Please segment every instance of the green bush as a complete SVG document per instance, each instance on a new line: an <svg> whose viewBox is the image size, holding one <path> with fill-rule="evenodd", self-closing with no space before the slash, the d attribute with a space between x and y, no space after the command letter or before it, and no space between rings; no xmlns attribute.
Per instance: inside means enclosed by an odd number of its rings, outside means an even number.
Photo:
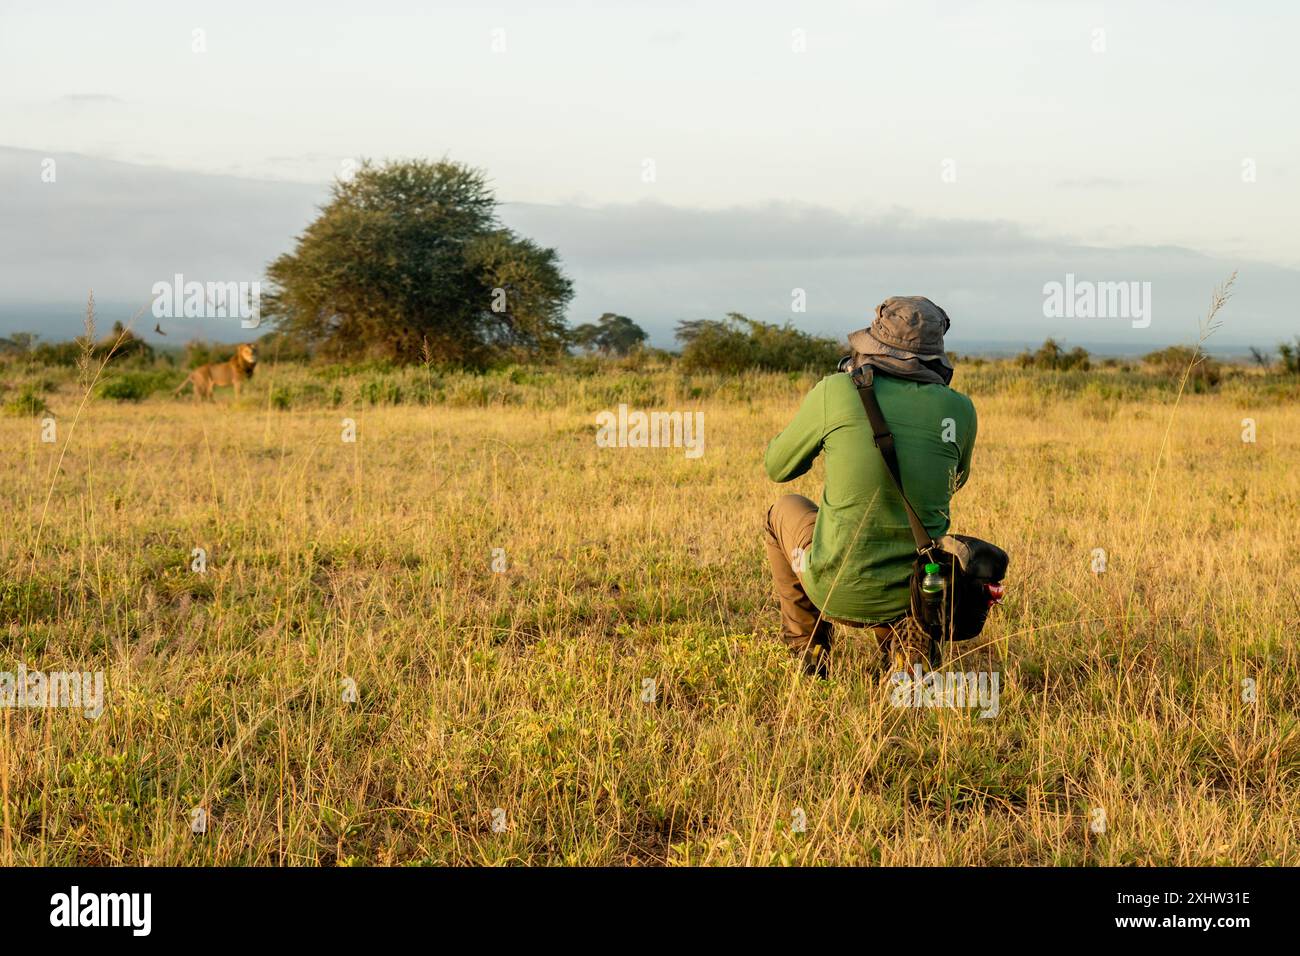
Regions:
<svg viewBox="0 0 1300 956"><path fill-rule="evenodd" d="M312 365L310 369L312 374L328 382L341 380L368 373L374 373L385 375L393 372L396 367L392 361L385 359L378 359L370 361L355 363L337 363L323 364L319 363Z"/></svg>
<svg viewBox="0 0 1300 956"><path fill-rule="evenodd" d="M4 413L17 417L29 417L38 416L49 412L49 408L37 383L28 383L21 387L16 395L4 404Z"/></svg>
<svg viewBox="0 0 1300 956"><path fill-rule="evenodd" d="M1036 352L1032 353L1026 351L1017 356L1016 363L1023 368L1031 367L1057 371L1066 371L1073 370L1088 371L1091 367L1090 355L1085 349L1077 346L1067 352L1054 338L1048 338Z"/></svg>
<svg viewBox="0 0 1300 956"><path fill-rule="evenodd" d="M373 379L360 386L360 397L363 403L373 405L387 404L392 405L401 405L403 394L401 386L397 382L385 379Z"/></svg>
<svg viewBox="0 0 1300 956"><path fill-rule="evenodd" d="M1177 345L1148 354L1143 358L1143 362L1158 373L1174 382L1180 381L1185 371L1192 366L1188 381L1189 386L1193 392L1200 392L1218 386L1223 376L1222 365L1197 348Z"/></svg>
<svg viewBox="0 0 1300 956"><path fill-rule="evenodd" d="M832 339L810 335L787 324L782 326L750 319L740 313L729 313L727 319L685 321L678 324L676 336L684 345L680 359L686 370L737 373L752 369L774 371L802 371L814 369L832 372L846 349Z"/></svg>
<svg viewBox="0 0 1300 956"><path fill-rule="evenodd" d="M221 346L201 340L193 340L186 344L183 364L186 369L191 370L210 363L227 360L233 353L233 347L228 347L224 354Z"/></svg>
<svg viewBox="0 0 1300 956"><path fill-rule="evenodd" d="M1294 375L1300 374L1300 336L1296 336L1295 345L1285 342L1279 344L1278 351L1282 367L1286 373Z"/></svg>
<svg viewBox="0 0 1300 956"><path fill-rule="evenodd" d="M117 374L101 382L97 388L98 397L107 399L138 402L171 384L173 376L165 371L132 371Z"/></svg>
<svg viewBox="0 0 1300 956"><path fill-rule="evenodd" d="M410 402L423 406L439 403L443 398L437 382L426 377L417 377L411 383L409 389Z"/></svg>
<svg viewBox="0 0 1300 956"><path fill-rule="evenodd" d="M76 340L54 343L40 343L31 352L34 363L49 366L75 367L83 354L80 342Z"/></svg>

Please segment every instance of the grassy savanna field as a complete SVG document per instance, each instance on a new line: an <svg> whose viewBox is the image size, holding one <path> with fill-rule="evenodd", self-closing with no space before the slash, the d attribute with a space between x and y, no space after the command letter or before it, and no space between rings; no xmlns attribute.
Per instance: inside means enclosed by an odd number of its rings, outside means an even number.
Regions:
<svg viewBox="0 0 1300 956"><path fill-rule="evenodd" d="M815 379L812 375L686 376L672 367L515 370L481 376L416 369L315 369L266 363L237 404L223 391L215 408L156 394L138 403L82 398L74 381L46 382L58 440L42 443L40 416L1 416L0 670L105 670L106 708L98 721L62 709L2 711L0 864L1300 864L1300 678L1297 633L1300 402L1238 376L1212 394L1191 394L1114 371L1051 373L999 364L960 367L953 385L975 398L981 423L970 482L953 502L954 529L998 542L1012 554L1007 600L978 640L955 650L943 667L1000 673L1000 713L891 707L873 642L841 628L831 681L805 679L783 649L759 530L767 506L787 490L819 498L821 469L786 487L765 479L761 454ZM706 450L597 448L594 416L623 402L642 410L704 411ZM210 813L206 834L190 832L195 807ZM207 550L207 573L190 571L194 548ZM1242 442L1242 418L1256 420L1257 441ZM1106 549L1106 573L1092 573L1095 548ZM355 420L356 443L343 442L343 418Z"/></svg>

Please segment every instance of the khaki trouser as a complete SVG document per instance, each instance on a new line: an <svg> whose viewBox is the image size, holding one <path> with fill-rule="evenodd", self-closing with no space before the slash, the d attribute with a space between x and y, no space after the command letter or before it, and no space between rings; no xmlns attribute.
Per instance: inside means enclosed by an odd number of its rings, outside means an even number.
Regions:
<svg viewBox="0 0 1300 956"><path fill-rule="evenodd" d="M857 622L837 621L823 617L804 590L800 576L802 555L811 547L818 510L816 505L803 495L784 495L768 510L765 531L765 543L781 610L782 638L791 651L803 655L810 669L822 669L829 655L833 622L855 627L869 627L883 644L893 632L889 624L865 625Z"/></svg>

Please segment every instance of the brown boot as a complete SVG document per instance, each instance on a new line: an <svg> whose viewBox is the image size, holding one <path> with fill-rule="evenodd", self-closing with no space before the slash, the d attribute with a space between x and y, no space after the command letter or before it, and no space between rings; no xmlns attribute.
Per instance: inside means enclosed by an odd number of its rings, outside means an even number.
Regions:
<svg viewBox="0 0 1300 956"><path fill-rule="evenodd" d="M829 646L821 644L813 644L803 653L801 658L805 674L822 679L828 678L830 650Z"/></svg>
<svg viewBox="0 0 1300 956"><path fill-rule="evenodd" d="M912 616L908 615L890 626L890 634L887 640L881 641L886 675L901 672L911 672L918 663L923 671L939 667L941 655L939 646Z"/></svg>

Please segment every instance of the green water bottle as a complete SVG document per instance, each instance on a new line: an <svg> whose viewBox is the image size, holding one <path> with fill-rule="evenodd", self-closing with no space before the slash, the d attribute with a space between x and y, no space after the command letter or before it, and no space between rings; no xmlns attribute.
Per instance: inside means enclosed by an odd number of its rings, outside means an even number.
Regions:
<svg viewBox="0 0 1300 956"><path fill-rule="evenodd" d="M946 582L941 572L943 568L937 563L929 562L924 567L924 576L921 582L920 587L923 601L927 609L927 615L932 623L942 619L942 609Z"/></svg>

